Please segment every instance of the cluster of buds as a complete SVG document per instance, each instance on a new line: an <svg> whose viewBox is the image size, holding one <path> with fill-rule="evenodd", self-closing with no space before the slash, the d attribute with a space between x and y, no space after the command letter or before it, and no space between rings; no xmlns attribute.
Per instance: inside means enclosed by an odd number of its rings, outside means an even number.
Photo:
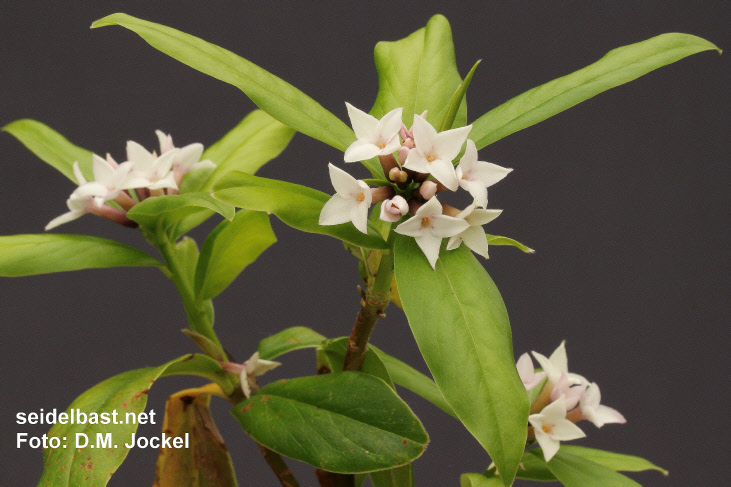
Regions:
<svg viewBox="0 0 731 487"><path fill-rule="evenodd" d="M155 151L151 153L134 141L127 141L127 161L118 164L108 153L106 160L93 153L92 170L93 168L94 181L87 181L80 170L78 162L74 162L73 169L79 187L73 191L67 201L67 205L70 211L52 220L44 229L48 230L76 219L87 213L95 214L127 226L135 227L137 225L126 217L126 212L139 202L151 196L160 196L170 194L177 194L184 175L193 170L215 166L210 160L200 161L204 146L198 142L181 148L174 147L171 136L158 130L157 134L160 146L160 156ZM117 205L106 204L112 201Z"/></svg>
<svg viewBox="0 0 731 487"><path fill-rule="evenodd" d="M346 103L349 115L357 140L346 149L344 156L344 162L364 161L378 156L387 181L383 187L371 188L363 181L357 180L344 171L330 164L330 178L337 193L323 206L319 221L320 225L333 225L351 222L363 233L367 233L368 210L372 203L381 203L380 219L389 222L397 222L409 213L412 217L396 227L395 232L414 238L434 269L443 238L450 238L446 249L451 250L464 244L481 256L488 258L487 240L481 226L498 217L502 210L487 210L487 188L502 179L512 170L479 160L475 143L467 138L472 125L439 132L426 120L426 112L414 116L412 128L407 128L402 121L402 108L395 109L378 119ZM435 194L448 190L456 192L461 187L473 196L473 203L462 211L439 202ZM456 169L453 162L466 145L466 149Z"/></svg>
<svg viewBox="0 0 731 487"><path fill-rule="evenodd" d="M537 372L528 353L522 354L517 363L517 369L527 391L535 391L531 396L535 398L532 403L530 409L528 436L529 441L536 440L542 448L545 459L549 461L559 449L561 442L586 437L585 433L574 423L587 419L597 427L610 423L626 423L625 418L618 411L601 404L601 397L599 387L596 383L590 383L582 376L568 372L568 364L564 341L560 345L548 358L534 351L533 355L543 369Z"/></svg>

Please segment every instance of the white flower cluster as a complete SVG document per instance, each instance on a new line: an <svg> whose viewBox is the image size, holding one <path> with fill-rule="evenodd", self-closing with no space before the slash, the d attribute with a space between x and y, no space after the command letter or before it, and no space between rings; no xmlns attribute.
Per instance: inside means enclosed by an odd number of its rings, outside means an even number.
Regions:
<svg viewBox="0 0 731 487"><path fill-rule="evenodd" d="M575 423L582 420L588 420L598 427L611 423L626 423L625 418L617 411L600 403L601 399L599 387L596 383L590 383L582 376L569 372L564 341L548 358L534 351L533 355L543 369L537 373L528 353L522 354L517 363L517 370L528 392L546 380L531 406L529 420L532 431L529 430L529 439L535 439L542 448L546 461L550 460L560 448L560 442L586 437L584 433Z"/></svg>
<svg viewBox="0 0 731 487"><path fill-rule="evenodd" d="M168 194L176 194L184 175L193 170L215 166L210 160L200 161L203 151L203 145L197 142L181 148L175 148L171 136L158 130L157 134L160 146L160 156L155 151L151 153L134 141L127 141L127 160L119 165L108 153L106 160L93 153L93 181L87 181L81 172L77 161L73 166L74 174L79 184L78 188L74 190L67 201L67 205L70 211L52 220L44 229L48 230L76 219L87 213L92 213L126 225L135 225L126 218L126 212L139 201L151 196L158 196ZM114 201L124 210L105 204L109 201Z"/></svg>
<svg viewBox="0 0 731 487"><path fill-rule="evenodd" d="M351 221L360 232L367 233L368 210L372 203L382 202L380 218L388 222L396 222L409 212L413 216L395 228L397 233L414 237L433 269L437 260L443 238L450 238L446 249L451 250L459 247L462 243L481 256L488 258L487 240L481 227L499 216L502 210L487 210L487 188L502 179L512 170L479 160L475 143L467 138L472 125L439 132L425 119L426 113L414 116L412 128L407 128L402 122L402 108L395 109L378 119L346 103L349 115L357 140L346 149L344 156L345 162L356 162L378 156L390 185L372 189L363 181L357 180L344 171L330 164L330 178L337 193L323 206L319 221L320 225L335 225ZM439 202L435 193L446 190L457 191L460 187L469 192L474 199L472 204L461 211ZM466 141L466 149L456 168L452 162L459 154Z"/></svg>

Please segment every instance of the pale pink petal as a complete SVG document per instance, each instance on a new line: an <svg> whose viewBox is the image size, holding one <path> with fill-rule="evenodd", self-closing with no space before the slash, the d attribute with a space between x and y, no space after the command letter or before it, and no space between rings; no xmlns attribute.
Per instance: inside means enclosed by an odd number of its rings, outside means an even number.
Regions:
<svg viewBox="0 0 731 487"><path fill-rule="evenodd" d="M623 415L616 410L610 407L602 405L599 405L596 410L594 415L595 417L595 421L591 421L598 427L601 427L605 424L614 423L625 424L626 420Z"/></svg>
<svg viewBox="0 0 731 487"><path fill-rule="evenodd" d="M394 222L398 221L401 217L401 213L393 213L390 211L391 203L391 199L386 199L388 200L383 201L381 205L380 214L379 218L383 221L390 222Z"/></svg>
<svg viewBox="0 0 731 487"><path fill-rule="evenodd" d="M421 217L415 216L402 223L396 227L395 232L400 234L413 237L417 237L423 235L424 231L421 221Z"/></svg>
<svg viewBox="0 0 731 487"><path fill-rule="evenodd" d="M374 130L376 136L382 140L393 140L394 135L398 136L398 132L402 125L402 116L403 108L397 108L385 114L377 124Z"/></svg>
<svg viewBox="0 0 731 487"><path fill-rule="evenodd" d="M437 138L437 133L433 126L423 118L417 115L414 115L414 122L411 130L414 135L414 139L415 147L423 154L428 154L436 148L438 148L436 144Z"/></svg>
<svg viewBox="0 0 731 487"><path fill-rule="evenodd" d="M471 175L471 172L477 163L478 159L477 149L475 143L471 139L467 139L466 144L465 152L461 159L457 169L460 170L466 175Z"/></svg>
<svg viewBox="0 0 731 487"><path fill-rule="evenodd" d="M478 226L480 227L492 221L502 214L502 210L490 209L474 209L470 214L465 217L465 220L472 226Z"/></svg>
<svg viewBox="0 0 731 487"><path fill-rule="evenodd" d="M487 187L491 186L505 178L514 169L507 168L491 163L485 162L481 162L472 170L472 177L478 180Z"/></svg>
<svg viewBox="0 0 731 487"><path fill-rule="evenodd" d="M80 210L75 210L63 214L55 218L48 223L45 228L45 231L48 231L61 225L69 222L79 218L85 214L85 212Z"/></svg>
<svg viewBox="0 0 731 487"><path fill-rule="evenodd" d="M368 213L369 205L364 200L363 202L357 203L352 206L350 213L350 219L358 230L366 235L368 232Z"/></svg>
<svg viewBox="0 0 731 487"><path fill-rule="evenodd" d="M155 159L152 154L139 144L133 141L127 141L127 159L134 164L135 170L144 171L150 170L155 162Z"/></svg>
<svg viewBox="0 0 731 487"><path fill-rule="evenodd" d="M104 159L93 153L93 165L92 165L94 177L96 181L101 183L106 184L114 179L115 173L115 168L112 166Z"/></svg>
<svg viewBox="0 0 731 487"><path fill-rule="evenodd" d="M82 173L79 166L78 162L76 160L73 165L73 172L77 181L79 185L85 184L87 182Z"/></svg>
<svg viewBox="0 0 731 487"><path fill-rule="evenodd" d="M549 358L555 369L559 371L559 373L568 373L568 367L567 356L565 346L565 339L551 355Z"/></svg>
<svg viewBox="0 0 731 487"><path fill-rule="evenodd" d="M530 381L535 374L534 366L529 354L526 352L520 356L516 363L516 367L520 377L523 382L526 383Z"/></svg>
<svg viewBox="0 0 731 487"><path fill-rule="evenodd" d="M459 173L457 170L456 176L458 177L459 185L464 189L469 192L474 199L476 206L485 207L487 206L488 194L487 189L485 185L478 181L471 181L464 179L459 179Z"/></svg>
<svg viewBox="0 0 731 487"><path fill-rule="evenodd" d="M540 428L536 427L534 431L535 431L536 440L537 440L543 452L546 461L550 461L552 458L558 451L560 447L560 442L552 438L541 430Z"/></svg>
<svg viewBox="0 0 731 487"><path fill-rule="evenodd" d="M409 151L409 152L403 167L421 173L429 173L428 162L425 156L417 149L413 149Z"/></svg>
<svg viewBox="0 0 731 487"><path fill-rule="evenodd" d="M554 424L550 435L557 440L566 441L577 439L585 437L586 435L577 425L567 420L563 420Z"/></svg>
<svg viewBox="0 0 731 487"><path fill-rule="evenodd" d="M173 163L176 166L188 171L192 168L195 163L199 162L204 150L204 146L199 143L194 143L179 149L176 157Z"/></svg>
<svg viewBox="0 0 731 487"><path fill-rule="evenodd" d="M462 243L462 239L460 235L451 236L446 246L446 250L453 250L459 247Z"/></svg>

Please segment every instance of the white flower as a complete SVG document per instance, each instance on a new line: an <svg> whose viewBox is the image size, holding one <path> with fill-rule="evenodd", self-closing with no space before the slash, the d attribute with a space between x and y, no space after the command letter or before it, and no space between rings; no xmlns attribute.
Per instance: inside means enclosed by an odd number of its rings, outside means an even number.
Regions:
<svg viewBox="0 0 731 487"><path fill-rule="evenodd" d="M371 190L365 182L357 180L346 172L329 163L329 169L331 181L336 192L325 204L320 213L319 225L333 225L345 223L351 221L360 232L367 233L368 210L372 200Z"/></svg>
<svg viewBox="0 0 731 487"><path fill-rule="evenodd" d="M520 377L525 386L526 390L529 391L536 387L546 376L545 372L536 373L530 356L526 351L519 359L516 364L517 369Z"/></svg>
<svg viewBox="0 0 731 487"><path fill-rule="evenodd" d="M591 383L580 398L580 408L583 416L599 428L608 423L616 423L625 424L626 420L621 413L612 408L600 404L601 398L599 387L596 383Z"/></svg>
<svg viewBox="0 0 731 487"><path fill-rule="evenodd" d="M250 359L244 362L240 375L240 381L243 392L247 398L251 396L251 386L249 380L250 376L252 378L260 376L282 364L280 362L265 360L259 358L259 352L257 351L252 355Z"/></svg>
<svg viewBox="0 0 731 487"><path fill-rule="evenodd" d="M215 168L216 166L211 160L200 160L204 150L204 146L199 143L193 143L179 149L172 163L172 170L178 187L182 181L183 176L189 172L205 168ZM155 130L159 141L161 155L166 153L175 149L171 135L166 134L159 130Z"/></svg>
<svg viewBox="0 0 731 487"><path fill-rule="evenodd" d="M553 402L563 395L565 398L566 410L569 411L573 409L579 402L579 401L587 387L587 382L584 381L579 385L570 386L568 374L564 373L563 372L552 390L550 396L550 398Z"/></svg>
<svg viewBox="0 0 731 487"><path fill-rule="evenodd" d="M90 211L97 205L96 200L107 193L107 189L101 184L93 182L88 183L84 182L73 192L67 200L67 206L70 211L55 218L45 226L45 230L48 231L62 224L64 224L79 218Z"/></svg>
<svg viewBox="0 0 731 487"><path fill-rule="evenodd" d="M550 358L546 358L545 356L534 351L532 353L543 369L547 374L548 382L553 385L557 384L562 374L567 374L570 385L580 384L587 381L582 376L568 372L568 368L567 357L565 347L565 341L562 341L558 348L551 354Z"/></svg>
<svg viewBox="0 0 731 487"><path fill-rule="evenodd" d="M470 226L465 220L452 217L442 214L442 207L437 198L433 197L416 211L415 216L396 227L395 232L405 235L414 237L433 269L439 255L440 245L443 238L454 236Z"/></svg>
<svg viewBox="0 0 731 487"><path fill-rule="evenodd" d="M502 210L497 210L477 209L475 203L473 203L458 214L456 218L465 220L469 225L463 232L451 237L447 245L447 250L452 250L457 248L463 243L474 252L488 259L488 245L486 235L482 229L482 225L486 224L498 217L502 212Z"/></svg>
<svg viewBox="0 0 731 487"><path fill-rule="evenodd" d="M457 190L459 184L452 161L459 153L472 126L470 125L437 133L436 129L421 116L415 115L412 129L414 136L415 148L409 152L404 167L421 173L428 173L432 175L446 187L453 191Z"/></svg>
<svg viewBox="0 0 731 487"><path fill-rule="evenodd" d="M468 139L465 152L456 169L456 175L460 186L469 192L475 199L477 206L487 207L487 187L491 186L506 177L513 170L508 168L504 168L498 165L478 160L477 150L474 141Z"/></svg>
<svg viewBox="0 0 731 487"><path fill-rule="evenodd" d="M534 427L535 437L542 449L546 461L550 461L559 449L560 445L560 441L566 441L581 438L586 436L580 428L570 421L566 419L566 408L565 397L562 396L557 400L545 407L540 413L536 414L530 415L528 419L530 424Z"/></svg>
<svg viewBox="0 0 731 487"><path fill-rule="evenodd" d="M395 222L408 212L408 203L402 196L396 195L391 199L387 199L382 202L380 215L380 219L387 222Z"/></svg>
<svg viewBox="0 0 731 487"><path fill-rule="evenodd" d="M344 156L345 162L354 162L369 159L376 156L391 154L400 147L399 132L402 125L402 114L403 108L397 108L384 115L380 121L374 117L346 103L351 124L357 138L346 150Z"/></svg>
<svg viewBox="0 0 731 487"><path fill-rule="evenodd" d="M165 188L178 189L172 170L172 165L178 154L179 149L172 149L159 156L149 152L139 144L133 141L128 141L127 146L127 154L128 162L132 163L132 169L126 184L126 188L140 188L144 187L152 190Z"/></svg>

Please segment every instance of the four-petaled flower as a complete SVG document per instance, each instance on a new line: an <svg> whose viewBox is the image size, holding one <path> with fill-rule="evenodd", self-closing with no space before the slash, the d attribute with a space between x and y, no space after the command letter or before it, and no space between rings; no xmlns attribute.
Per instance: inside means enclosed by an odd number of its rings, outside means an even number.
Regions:
<svg viewBox="0 0 731 487"><path fill-rule="evenodd" d="M549 384L556 385L563 374L567 374L568 381L570 385L580 384L587 381L582 376L568 372L568 364L564 340L551 355L549 359L541 354L534 351L532 353L547 375Z"/></svg>
<svg viewBox="0 0 731 487"><path fill-rule="evenodd" d="M206 168L216 168L215 164L209 160L200 160L204 150L204 146L200 143L193 143L177 149L177 153L172 162L172 169L174 180L179 187L183 178L188 172ZM165 133L156 129L156 134L158 138L160 146L160 154L162 155L175 149L171 135Z"/></svg>
<svg viewBox="0 0 731 487"><path fill-rule="evenodd" d="M566 441L586 437L585 433L577 426L566 418L566 405L565 396L561 397L544 408L540 413L530 415L528 419L534 429L535 437L542 449L546 461L550 461L552 457L556 454L560 446L560 441Z"/></svg>
<svg viewBox="0 0 731 487"><path fill-rule="evenodd" d="M485 208L487 205L487 188L498 182L507 176L512 170L495 164L482 161L478 161L478 156L475 142L468 138L466 145L465 152L456 169L456 176L460 186L469 192L474 197L476 205Z"/></svg>
<svg viewBox="0 0 731 487"><path fill-rule="evenodd" d="M475 202L459 213L456 218L461 219L467 222L469 226L462 232L451 237L447 245L447 250L452 250L457 248L463 243L474 252L487 259L488 258L488 247L487 238L481 226L486 224L498 217L502 212L502 210L497 210L477 209Z"/></svg>
<svg viewBox="0 0 731 487"><path fill-rule="evenodd" d="M435 264L438 258L442 239L456 235L467 229L469 225L465 220L448 216L442 214L442 207L437 198L433 197L418 209L413 217L395 228L395 232L405 235L414 237L417 243L427 258L431 267L435 269Z"/></svg>
<svg viewBox="0 0 731 487"><path fill-rule="evenodd" d="M371 190L365 182L356 179L346 172L329 163L329 169L331 181L336 192L325 204L320 213L319 220L319 225L335 225L352 221L356 228L362 232L367 234L368 210L372 201Z"/></svg>
<svg viewBox="0 0 731 487"><path fill-rule="evenodd" d="M421 173L429 173L446 187L455 192L459 186L452 161L459 153L472 127L471 125L454 129L439 132L421 116L415 115L412 130L414 137L415 148L410 151L403 167Z"/></svg>
<svg viewBox="0 0 731 487"><path fill-rule="evenodd" d="M596 383L592 383L586 389L580 399L580 409L583 417L592 422L595 426L599 428L608 423L616 423L625 424L626 420L623 415L614 409L600 404L601 400L601 396L599 388Z"/></svg>
<svg viewBox="0 0 731 487"><path fill-rule="evenodd" d="M259 357L259 353L257 350L243 365L240 374L240 381L243 392L247 398L251 396L251 388L250 379L260 376L282 364L279 362L261 359Z"/></svg>
<svg viewBox="0 0 731 487"><path fill-rule="evenodd" d="M128 141L127 146L127 155L128 161L132 163L132 169L127 184L127 188L134 188L145 187L151 190L167 188L178 189L173 173L171 170L179 149L172 149L159 156L154 153L150 153L141 145L133 141Z"/></svg>
<svg viewBox="0 0 731 487"><path fill-rule="evenodd" d="M390 154L396 151L400 146L399 133L402 123L402 114L403 108L397 108L387 113L380 120L346 103L351 124L357 138L346 150L344 156L345 162L353 162L370 159L376 156Z"/></svg>

